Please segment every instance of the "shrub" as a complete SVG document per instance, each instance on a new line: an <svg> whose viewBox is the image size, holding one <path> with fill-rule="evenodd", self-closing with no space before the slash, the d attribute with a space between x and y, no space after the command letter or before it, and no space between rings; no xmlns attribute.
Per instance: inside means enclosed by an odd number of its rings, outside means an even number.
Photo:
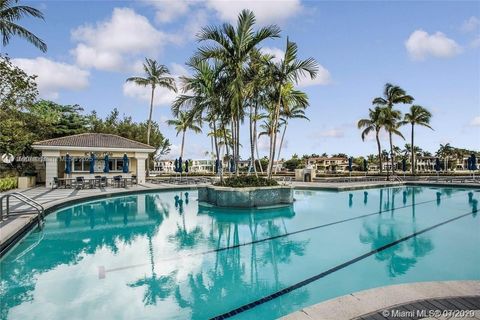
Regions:
<svg viewBox="0 0 480 320"><path fill-rule="evenodd" d="M16 188L18 184L18 181L16 177L12 177L8 178L4 178L0 179L0 192L3 192L12 189Z"/></svg>
<svg viewBox="0 0 480 320"><path fill-rule="evenodd" d="M274 180L261 177L257 177L254 175L245 176L247 175L241 175L239 176L235 176L227 178L224 180L223 184L219 182L214 185L221 186L238 188L249 187L256 187L277 186L278 182Z"/></svg>

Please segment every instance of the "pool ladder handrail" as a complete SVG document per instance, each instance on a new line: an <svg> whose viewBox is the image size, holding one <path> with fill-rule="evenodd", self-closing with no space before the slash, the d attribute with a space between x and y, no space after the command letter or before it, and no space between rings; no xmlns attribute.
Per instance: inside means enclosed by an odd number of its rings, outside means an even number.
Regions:
<svg viewBox="0 0 480 320"><path fill-rule="evenodd" d="M403 179L396 175L393 175L391 176L392 180L403 183L404 181Z"/></svg>
<svg viewBox="0 0 480 320"><path fill-rule="evenodd" d="M38 212L38 223L41 228L41 222L44 221L44 208L41 204L29 197L21 193L16 192L12 192L4 195L0 198L0 221L4 220L3 219L4 213L3 214L4 208L4 198L6 202L6 212L5 216L7 217L10 215L20 215L21 213L10 212L10 198L13 197L23 203L30 206Z"/></svg>

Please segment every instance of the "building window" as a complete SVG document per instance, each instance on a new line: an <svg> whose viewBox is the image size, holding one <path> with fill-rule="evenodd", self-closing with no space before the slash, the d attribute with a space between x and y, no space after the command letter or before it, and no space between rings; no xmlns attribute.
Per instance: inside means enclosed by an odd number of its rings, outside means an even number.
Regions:
<svg viewBox="0 0 480 320"><path fill-rule="evenodd" d="M123 169L123 160L116 160L116 169L114 170L118 171L122 171Z"/></svg>
<svg viewBox="0 0 480 320"><path fill-rule="evenodd" d="M80 159L74 159L73 163L74 163L73 167L73 171L83 171L83 161Z"/></svg>

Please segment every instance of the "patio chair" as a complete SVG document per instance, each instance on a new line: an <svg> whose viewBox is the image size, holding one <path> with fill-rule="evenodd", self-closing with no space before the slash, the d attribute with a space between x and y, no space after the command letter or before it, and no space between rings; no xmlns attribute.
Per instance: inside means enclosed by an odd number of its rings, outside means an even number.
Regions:
<svg viewBox="0 0 480 320"><path fill-rule="evenodd" d="M75 188L78 189L83 189L85 186L85 181L83 176L79 176L81 177L76 177L75 184Z"/></svg>
<svg viewBox="0 0 480 320"><path fill-rule="evenodd" d="M102 176L103 177L100 177L99 185L100 189L102 187L107 187L108 185L108 181L106 176Z"/></svg>
<svg viewBox="0 0 480 320"><path fill-rule="evenodd" d="M56 189L60 187L60 182L58 178L56 177L54 177L53 180L54 180L52 185L52 189L56 188L54 189Z"/></svg>
<svg viewBox="0 0 480 320"><path fill-rule="evenodd" d="M132 175L131 178L131 183L133 184L137 184L138 183L137 178L137 176L136 175Z"/></svg>
<svg viewBox="0 0 480 320"><path fill-rule="evenodd" d="M94 176L94 187L96 187L98 185L100 187L101 178L103 178L99 175L95 175L97 176Z"/></svg>
<svg viewBox="0 0 480 320"><path fill-rule="evenodd" d="M126 180L121 177L123 176L114 176L113 178L114 184L118 187L122 186L125 187L126 187L126 183L125 182Z"/></svg>

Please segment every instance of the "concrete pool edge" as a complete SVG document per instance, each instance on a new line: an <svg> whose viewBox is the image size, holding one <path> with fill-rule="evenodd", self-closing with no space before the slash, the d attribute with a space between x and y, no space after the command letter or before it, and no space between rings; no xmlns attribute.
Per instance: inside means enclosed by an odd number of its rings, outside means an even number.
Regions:
<svg viewBox="0 0 480 320"><path fill-rule="evenodd" d="M447 281L419 282L393 285L369 289L334 298L302 309L285 316L279 319L286 320L306 320L319 319L324 320L349 319L353 319L396 306L421 300L437 298L446 298L460 296L480 296L480 280L462 280L458 281Z"/></svg>

